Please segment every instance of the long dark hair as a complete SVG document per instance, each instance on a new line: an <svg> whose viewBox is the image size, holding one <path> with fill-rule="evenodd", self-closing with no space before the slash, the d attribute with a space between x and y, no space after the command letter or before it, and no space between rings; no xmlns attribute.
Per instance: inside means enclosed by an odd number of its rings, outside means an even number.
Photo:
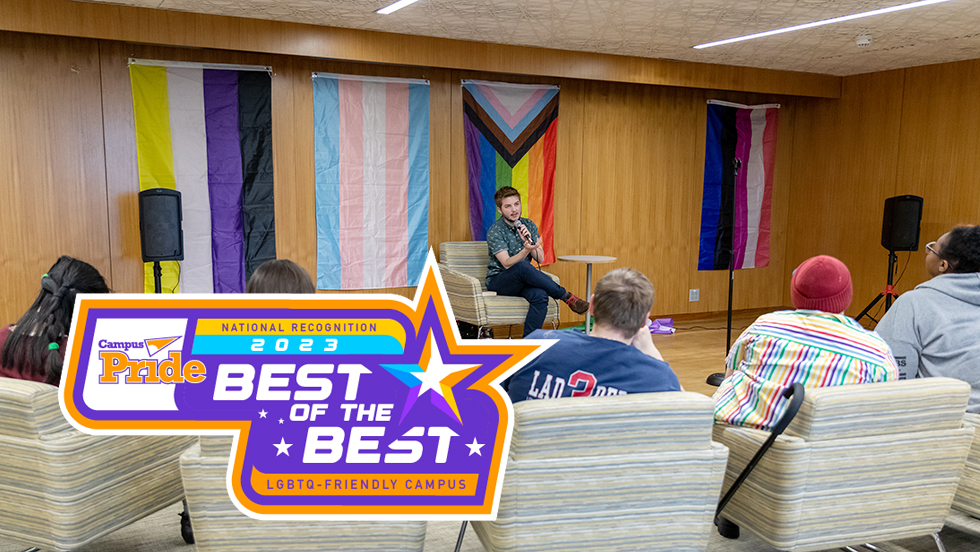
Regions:
<svg viewBox="0 0 980 552"><path fill-rule="evenodd" d="M61 338L67 334L71 325L76 293L106 293L110 291L102 275L91 264L63 255L41 278L41 290L31 307L18 321L15 328L6 341L0 354L0 364L33 379L43 375L46 382L57 386L60 382L63 364L62 355L55 350Z"/></svg>

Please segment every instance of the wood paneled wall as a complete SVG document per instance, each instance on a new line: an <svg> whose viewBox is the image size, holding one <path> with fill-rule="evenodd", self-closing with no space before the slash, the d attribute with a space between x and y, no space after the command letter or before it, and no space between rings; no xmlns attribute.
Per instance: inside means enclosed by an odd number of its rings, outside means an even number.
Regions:
<svg viewBox="0 0 980 552"><path fill-rule="evenodd" d="M111 274L111 267L105 161L101 110L98 43L92 40L9 33L0 33L0 225L3 235L0 248L0 323L14 323L28 308L40 290L40 277L62 253L86 260L107 276Z"/></svg>
<svg viewBox="0 0 980 552"><path fill-rule="evenodd" d="M848 314L857 315L885 286L887 279L887 251L879 245L884 199L909 193L925 198L919 252L898 252L897 292L907 291L930 277L924 269L925 243L936 239L957 224L980 222L980 107L975 100L975 91L980 82L980 59L848 77L844 78L840 100L812 100L800 102L792 164L793 178L785 280L789 280L792 269L805 259L816 254L834 254L849 266L854 284L854 299ZM790 302L788 284L784 301Z"/></svg>
<svg viewBox="0 0 980 552"><path fill-rule="evenodd" d="M36 162L16 158L16 141L5 141L11 175L20 172L10 205L35 203L33 210L12 210L11 226L25 233L33 220L42 227L59 228L33 241L39 248L33 258L19 251L9 256L18 268L7 275L0 314L11 320L24 310L23 301L38 291L32 273L44 270L59 253L68 252L95 263L120 293L142 291L142 269L138 236L137 172L132 107L127 60L131 57L206 62L272 65L274 69L273 86L274 159L276 184L277 246L280 257L292 259L316 274L311 73L317 71L424 78L431 82L430 155L430 244L436 248L441 241L469 239L467 181L460 79L473 78L552 83L562 85L556 182L556 251L560 254L603 254L619 257L615 264L596 266L596 279L615 266L631 266L646 273L657 287L656 312L665 314L724 310L727 297L727 274L696 272L706 101L710 97L744 102L783 101L782 129L792 129L793 98L744 93L322 60L304 57L183 48L0 32L7 44L0 59L24 59L23 72L34 66L52 67L49 86L58 92L30 95L11 85L3 103L10 113L21 113L21 122L7 136L35 136L31 152L79 150L85 155L52 155ZM773 267L738 274L735 308L779 304L783 297L781 256L776 254ZM778 162L773 225L774 251L783 250L789 163ZM40 209L47 196L37 193L39 182L58 172L66 173L47 193L72 197L72 205L99 203L82 211L65 207L70 216ZM550 267L574 293L585 294L585 269L582 265L559 263ZM87 119L59 120L57 124L29 114L61 110L83 114ZM793 132L783 130L779 137L780 159L791 160ZM85 51L88 59L73 69L61 59ZM70 74L79 82L65 98L63 79ZM688 303L688 288L702 289L701 302ZM563 306L563 321L580 320ZM413 288L385 290L410 297Z"/></svg>
<svg viewBox="0 0 980 552"><path fill-rule="evenodd" d="M725 310L727 302L727 273L696 271L707 99L781 104L773 207L771 267L735 273L735 309L768 307L789 304L788 276L801 260L818 253L834 254L847 262L855 276L854 315L885 283L886 253L878 244L883 199L903 192L925 196L923 244L958 222L979 222L980 188L976 184L978 110L969 93L980 81L980 60L844 78L840 100L495 73L470 70L345 62L286 55L148 45L0 31L0 215L7 238L0 247L0 322L16 320L37 293L39 276L59 254L71 254L95 264L117 291L140 292L142 267L139 257L136 160L127 58L134 57L273 66L273 110L278 252L315 273L311 72L320 71L425 78L431 81L430 176L430 243L469 239L460 78L556 83L562 87L556 184L556 249L559 254L601 254L619 257L616 264L596 266L596 279L615 266L631 266L649 275L657 290L656 314L677 314ZM574 293L585 293L585 268L560 262L551 268ZM899 290L925 280L921 252L913 253ZM701 301L689 304L687 289L701 289ZM563 322L579 319L563 308ZM410 296L412 289L386 290Z"/></svg>

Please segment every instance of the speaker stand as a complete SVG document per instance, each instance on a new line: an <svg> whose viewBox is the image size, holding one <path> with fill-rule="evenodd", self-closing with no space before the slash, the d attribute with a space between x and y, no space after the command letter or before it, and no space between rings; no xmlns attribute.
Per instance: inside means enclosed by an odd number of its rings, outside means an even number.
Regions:
<svg viewBox="0 0 980 552"><path fill-rule="evenodd" d="M887 282L886 286L861 312L854 320L859 321L862 317L867 316L876 323L879 322L867 314L883 297L885 300L885 313L891 307L893 295L896 299L899 295L894 291L893 282L894 267L898 257L894 251L889 250L889 258Z"/></svg>
<svg viewBox="0 0 980 552"><path fill-rule="evenodd" d="M153 261L154 281L155 294L162 294L162 269L159 261Z"/></svg>
<svg viewBox="0 0 980 552"><path fill-rule="evenodd" d="M734 264L733 259L730 262L729 292L728 297L727 328L727 337L725 353L727 355L731 346L732 322L733 291L734 275ZM712 373L706 380L707 384L718 387L725 378L725 372Z"/></svg>

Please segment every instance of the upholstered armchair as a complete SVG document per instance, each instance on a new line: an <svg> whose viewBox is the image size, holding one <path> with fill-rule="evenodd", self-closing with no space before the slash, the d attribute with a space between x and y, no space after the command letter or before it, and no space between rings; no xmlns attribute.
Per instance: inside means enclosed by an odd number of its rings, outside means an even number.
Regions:
<svg viewBox="0 0 980 552"><path fill-rule="evenodd" d="M439 267L455 318L479 327L479 337L484 335L486 329L495 326L523 325L527 314L528 304L522 297L499 296L492 292L487 292L485 281L489 255L486 241L470 241L468 242L442 242L439 247ZM559 306L556 300L550 299L545 322L550 322L556 329L559 322ZM552 274L545 272L553 280L560 283L558 277Z"/></svg>
<svg viewBox="0 0 980 552"><path fill-rule="evenodd" d="M980 518L980 429L977 429L967 458L962 477L953 502L953 507L976 518ZM980 414L966 414L964 418L964 427L980 428Z"/></svg>
<svg viewBox="0 0 980 552"><path fill-rule="evenodd" d="M427 524L423 521L350 522L281 521L252 519L241 513L230 500L226 485L226 479L232 437L201 436L199 445L192 447L181 457L180 464L198 552L264 552L298 550L368 552L381 550L393 552L422 552Z"/></svg>
<svg viewBox="0 0 980 552"><path fill-rule="evenodd" d="M706 550L727 459L728 449L711 441L713 401L699 393L667 392L606 397L524 401L515 405L515 423L496 521L473 521L473 528L488 552L561 550L565 551L632 550L657 551Z"/></svg>
<svg viewBox="0 0 980 552"><path fill-rule="evenodd" d="M57 388L37 382L0 378L0 535L5 540L46 550L69 551L80 547L180 500L184 495L179 472L179 455L196 441L196 437L122 436L93 436L79 432L70 425L61 413Z"/></svg>
<svg viewBox="0 0 980 552"><path fill-rule="evenodd" d="M720 514L780 550L795 551L818 550L932 534L937 541L961 477L961 473L975 430L962 424L970 386L960 380L940 378L808 389L799 413L765 455ZM751 429L727 427L722 434L721 442L731 450L725 486L729 487L769 434Z"/></svg>

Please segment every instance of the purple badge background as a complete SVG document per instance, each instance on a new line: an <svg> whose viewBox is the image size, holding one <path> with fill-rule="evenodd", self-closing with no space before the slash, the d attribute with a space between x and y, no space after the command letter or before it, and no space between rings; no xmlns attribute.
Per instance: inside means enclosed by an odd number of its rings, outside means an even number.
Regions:
<svg viewBox="0 0 980 552"><path fill-rule="evenodd" d="M417 335L406 315L394 310L217 308L209 309L147 309L136 314L132 309L93 309L89 311L73 396L78 412L92 420L251 420L241 484L250 500L265 505L477 505L482 504L495 443L498 420L497 407L491 398L478 391L466 389L510 356L506 355L450 355L434 304L429 301ZM87 369L101 369L87 366L97 318L187 318L188 326L181 350L182 364L194 359L205 363L207 378L201 384L176 384L177 412L96 411L89 408L81 395ZM200 318L232 320L290 318L306 321L321 319L391 319L402 325L408 335L403 355L291 355L269 354L237 355L193 355L193 330ZM348 376L337 373L327 376L334 384L326 414L313 422L290 422L289 411L295 401L258 401L254 397L244 401L212 401L215 375L219 363L247 363L256 367L256 384L261 363L292 364L362 364L372 372L361 376L356 404L393 404L390 422L353 422L344 422L342 404ZM264 473L328 474L332 475L382 473L396 477L400 473L427 474L480 474L477 490L466 497L431 496L262 496L250 489L252 465ZM437 437L409 438L423 443L423 456L416 464L346 464L343 458L335 464L304 464L302 460L308 427L333 425L345 429L345 457L351 429L355 425L388 427L374 453L386 454L388 444L413 427L446 426L459 435L452 438L447 463L437 465L435 458ZM410 388L388 372L379 364L417 364L431 328L445 364L483 364L452 388L463 424L428 401L431 390L420 397L399 424ZM288 455L278 455L275 445L282 439L291 444ZM465 446L474 440L485 445L478 456ZM290 386L276 389L303 389L290 380ZM260 409L268 413L266 418L260 418Z"/></svg>

